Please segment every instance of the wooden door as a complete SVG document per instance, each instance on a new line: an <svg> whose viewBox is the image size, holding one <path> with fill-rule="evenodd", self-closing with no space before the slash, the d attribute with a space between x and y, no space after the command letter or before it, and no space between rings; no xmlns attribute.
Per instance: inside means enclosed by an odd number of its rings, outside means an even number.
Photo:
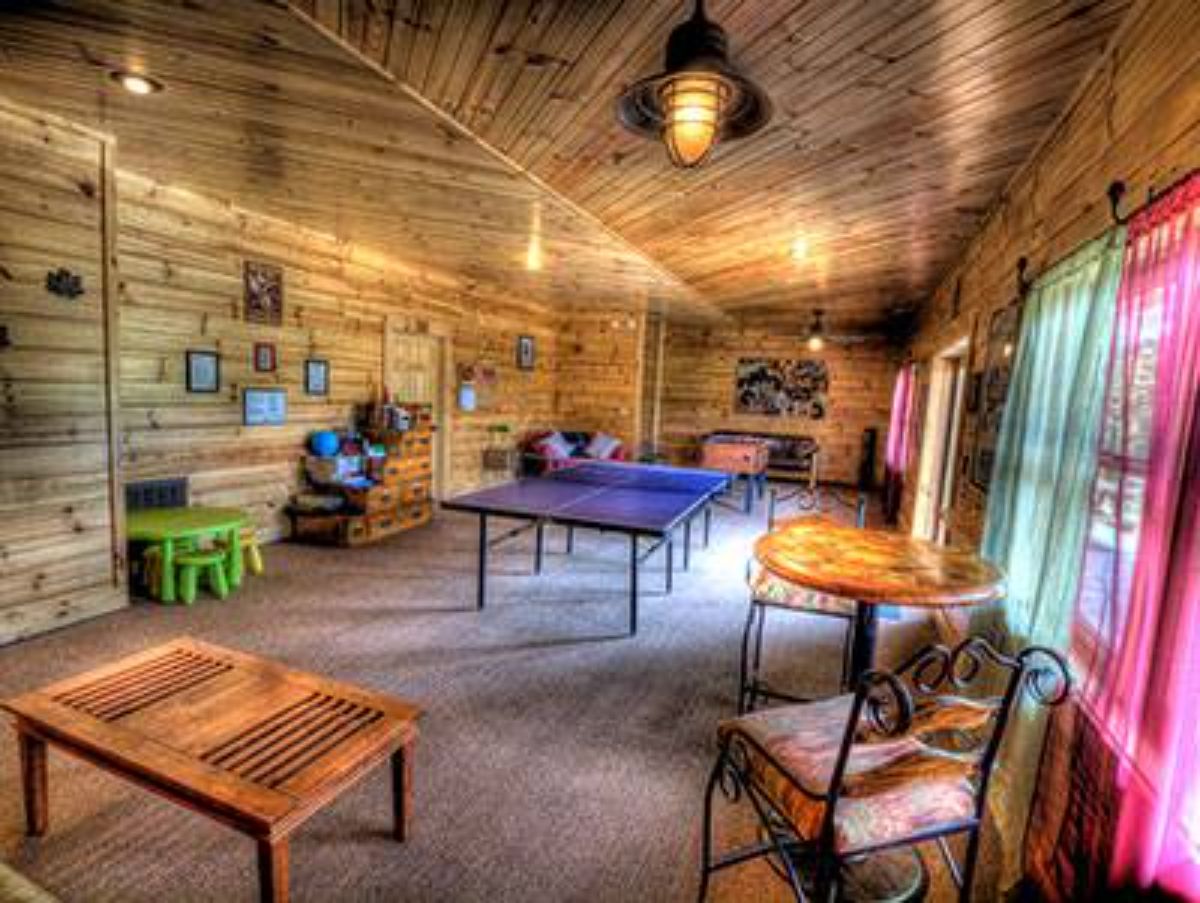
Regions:
<svg viewBox="0 0 1200 903"><path fill-rule="evenodd" d="M447 408L445 394L448 383L445 372L447 361L446 337L428 333L413 333L406 330L402 321L389 319L385 329L384 368L383 385L394 401L428 404L432 407L435 427L433 461L433 490L435 498L441 498L448 452L445 420Z"/></svg>
<svg viewBox="0 0 1200 903"><path fill-rule="evenodd" d="M0 645L118 608L127 602L123 556L123 519L118 491L115 372L117 349L115 299L112 295L114 209L111 145L97 135L6 105L0 105L0 498ZM78 276L77 295L70 286Z"/></svg>

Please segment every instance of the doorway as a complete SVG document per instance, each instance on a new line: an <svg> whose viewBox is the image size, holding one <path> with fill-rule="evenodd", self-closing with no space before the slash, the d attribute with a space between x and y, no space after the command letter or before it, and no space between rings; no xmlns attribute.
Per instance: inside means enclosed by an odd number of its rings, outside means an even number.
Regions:
<svg viewBox="0 0 1200 903"><path fill-rule="evenodd" d="M434 429L433 468L432 488L435 500L443 497L449 458L446 391L451 382L445 369L450 365L447 336L429 332L411 332L403 319L389 317L385 325L383 386L392 399L399 403L427 404L431 406Z"/></svg>
<svg viewBox="0 0 1200 903"><path fill-rule="evenodd" d="M913 536L944 544L950 541L950 513L956 489L958 449L967 371L968 338L964 337L936 355L933 361L927 408L924 421L913 528Z"/></svg>

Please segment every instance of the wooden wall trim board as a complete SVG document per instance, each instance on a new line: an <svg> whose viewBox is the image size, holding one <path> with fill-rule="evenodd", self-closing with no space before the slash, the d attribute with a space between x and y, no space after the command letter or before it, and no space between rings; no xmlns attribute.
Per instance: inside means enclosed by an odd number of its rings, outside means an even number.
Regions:
<svg viewBox="0 0 1200 903"><path fill-rule="evenodd" d="M1190 0L1158 0L1134 5L1102 59L1098 61L1036 151L1017 172L958 261L946 271L924 310L910 351L924 363L956 333L972 334L972 361L979 366L990 314L1013 299L1017 258L1027 257L1036 276L1112 225L1106 193L1109 182L1120 177L1129 187L1127 210L1142 202L1151 186L1162 188L1200 165L1200 5ZM965 480L955 497L951 513L951 531L953 540L974 545L981 537L987 496ZM975 416L967 415L962 435L965 448L974 449ZM913 492L906 491L902 523L911 524ZM956 286L960 297L956 313L954 301Z"/></svg>
<svg viewBox="0 0 1200 903"><path fill-rule="evenodd" d="M103 344L105 363L105 413L109 466L108 470L110 518L113 554L111 563L112 585L123 592L129 576L126 564L124 487L120 450L121 445L119 380L120 340L120 306L116 299L119 278L117 194L115 142L107 138L100 142L101 160L101 181L100 186L103 215L101 246L105 261L102 290L105 301L104 335Z"/></svg>

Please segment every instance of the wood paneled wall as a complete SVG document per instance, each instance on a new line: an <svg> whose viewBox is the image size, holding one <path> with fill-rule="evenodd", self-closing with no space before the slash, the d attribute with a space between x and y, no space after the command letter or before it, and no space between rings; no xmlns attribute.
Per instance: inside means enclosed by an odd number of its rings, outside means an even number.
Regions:
<svg viewBox="0 0 1200 903"><path fill-rule="evenodd" d="M557 422L560 428L571 430L602 431L620 438L631 452L636 452L641 441L641 417L645 311L622 308L575 307L564 313L560 321L557 402Z"/></svg>
<svg viewBox="0 0 1200 903"><path fill-rule="evenodd" d="M1108 54L1088 78L1063 117L1012 182L963 257L946 276L927 307L913 347L917 358L925 361L938 350L969 334L975 337L972 358L980 369L991 312L1014 299L1017 260L1025 255L1035 276L1112 225L1105 191L1112 180L1120 178L1129 186L1127 209L1145 200L1149 187L1163 188L1200 164L1200 5L1192 0L1157 0L1136 5L1114 38ZM961 480L951 507L951 539L957 542L977 543L981 537L986 495ZM962 433L963 448L974 449L975 417L966 415ZM905 496L905 519L911 523L916 463Z"/></svg>
<svg viewBox="0 0 1200 903"><path fill-rule="evenodd" d="M188 474L195 503L237 505L250 509L267 536L277 535L283 527L282 508L299 483L298 461L305 438L312 430L349 424L354 406L372 400L380 389L384 316L404 314L415 331L433 330L450 336L455 366L475 362L493 370L495 379L479 387L480 407L472 414L450 411L450 473L446 484L450 491L479 483L488 425L501 421L519 429L551 423L554 403L555 319L550 313L415 280L402 263L371 254L327 236L123 172L118 185L121 328L120 395L126 480ZM279 263L285 270L285 323L276 328L242 320L242 262L246 257ZM280 427L243 427L240 390L247 386L284 386L289 396L288 424ZM214 396L186 392L184 365L186 349L209 349L221 352L222 390ZM330 360L332 392L324 398L304 395L303 361L311 356ZM531 374L515 370L515 337L523 332L539 338L540 365ZM254 373L250 359L254 342L275 343L279 366L275 373Z"/></svg>
<svg viewBox="0 0 1200 903"><path fill-rule="evenodd" d="M556 398L560 339L555 318L472 312L465 316L455 333L454 352L458 364L477 363L480 370L494 372L494 379L483 379L476 382L478 409L470 413L459 411L455 405L451 417L451 478L448 484L448 492L458 492L489 482L503 481L508 475L499 471L485 472L482 465L483 450L491 445L513 445L529 432L551 428L557 424ZM528 371L519 369L516 364L516 344L519 335L531 335L535 340L535 369ZM488 430L496 424L509 427L507 438L492 435Z"/></svg>
<svg viewBox="0 0 1200 903"><path fill-rule="evenodd" d="M114 371L110 349L116 343L116 309L111 288L111 144L92 133L0 104L0 325L6 333L0 348L0 645L125 605L121 507L115 461ZM80 279L77 295L66 296L48 291L47 274L62 268Z"/></svg>
<svg viewBox="0 0 1200 903"><path fill-rule="evenodd" d="M701 436L709 432L727 429L813 436L821 446L821 479L849 483L857 482L862 432L871 427L878 429L877 475L882 473L882 451L886 436L893 382L899 363L898 352L882 340L846 346L829 343L818 356L805 350L802 336L764 330L721 330L671 324L666 335L661 446L672 460L681 463L695 463ZM821 420L745 415L734 413L735 369L739 357L821 357L827 362L830 379L829 403L826 417Z"/></svg>

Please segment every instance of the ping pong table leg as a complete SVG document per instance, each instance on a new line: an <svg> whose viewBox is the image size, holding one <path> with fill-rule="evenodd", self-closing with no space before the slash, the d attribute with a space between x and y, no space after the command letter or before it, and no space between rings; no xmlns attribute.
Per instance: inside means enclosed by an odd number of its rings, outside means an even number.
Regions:
<svg viewBox="0 0 1200 903"><path fill-rule="evenodd" d="M704 547L708 548L710 543L710 539L712 516L712 504L711 501L705 506L704 513L704 533L703 537Z"/></svg>
<svg viewBox="0 0 1200 903"><path fill-rule="evenodd" d="M566 536L566 554L570 555L574 553L574 549L575 535L573 526L568 526Z"/></svg>
<svg viewBox="0 0 1200 903"><path fill-rule="evenodd" d="M477 610L481 610L485 607L488 558L488 535L487 514L479 513L479 550L477 582Z"/></svg>
<svg viewBox="0 0 1200 903"><path fill-rule="evenodd" d="M669 595L673 590L674 552L674 543L673 534L669 534L666 539L665 546L666 553L665 564L665 590Z"/></svg>
<svg viewBox="0 0 1200 903"><path fill-rule="evenodd" d="M683 570L688 572L690 566L691 531L692 521L690 517L684 522L683 549Z"/></svg>
<svg viewBox="0 0 1200 903"><path fill-rule="evenodd" d="M753 512L756 491L756 483L753 475L748 474L744 476L745 484L744 507L744 512L748 514Z"/></svg>
<svg viewBox="0 0 1200 903"><path fill-rule="evenodd" d="M630 534L630 559L629 563L630 573L629 622L629 635L632 636L637 634L638 614L639 570L639 547L637 534Z"/></svg>
<svg viewBox="0 0 1200 903"><path fill-rule="evenodd" d="M535 532L535 555L534 570L535 574L540 574L543 569L544 550L545 544L544 540L545 526L544 522L539 520L536 525Z"/></svg>

